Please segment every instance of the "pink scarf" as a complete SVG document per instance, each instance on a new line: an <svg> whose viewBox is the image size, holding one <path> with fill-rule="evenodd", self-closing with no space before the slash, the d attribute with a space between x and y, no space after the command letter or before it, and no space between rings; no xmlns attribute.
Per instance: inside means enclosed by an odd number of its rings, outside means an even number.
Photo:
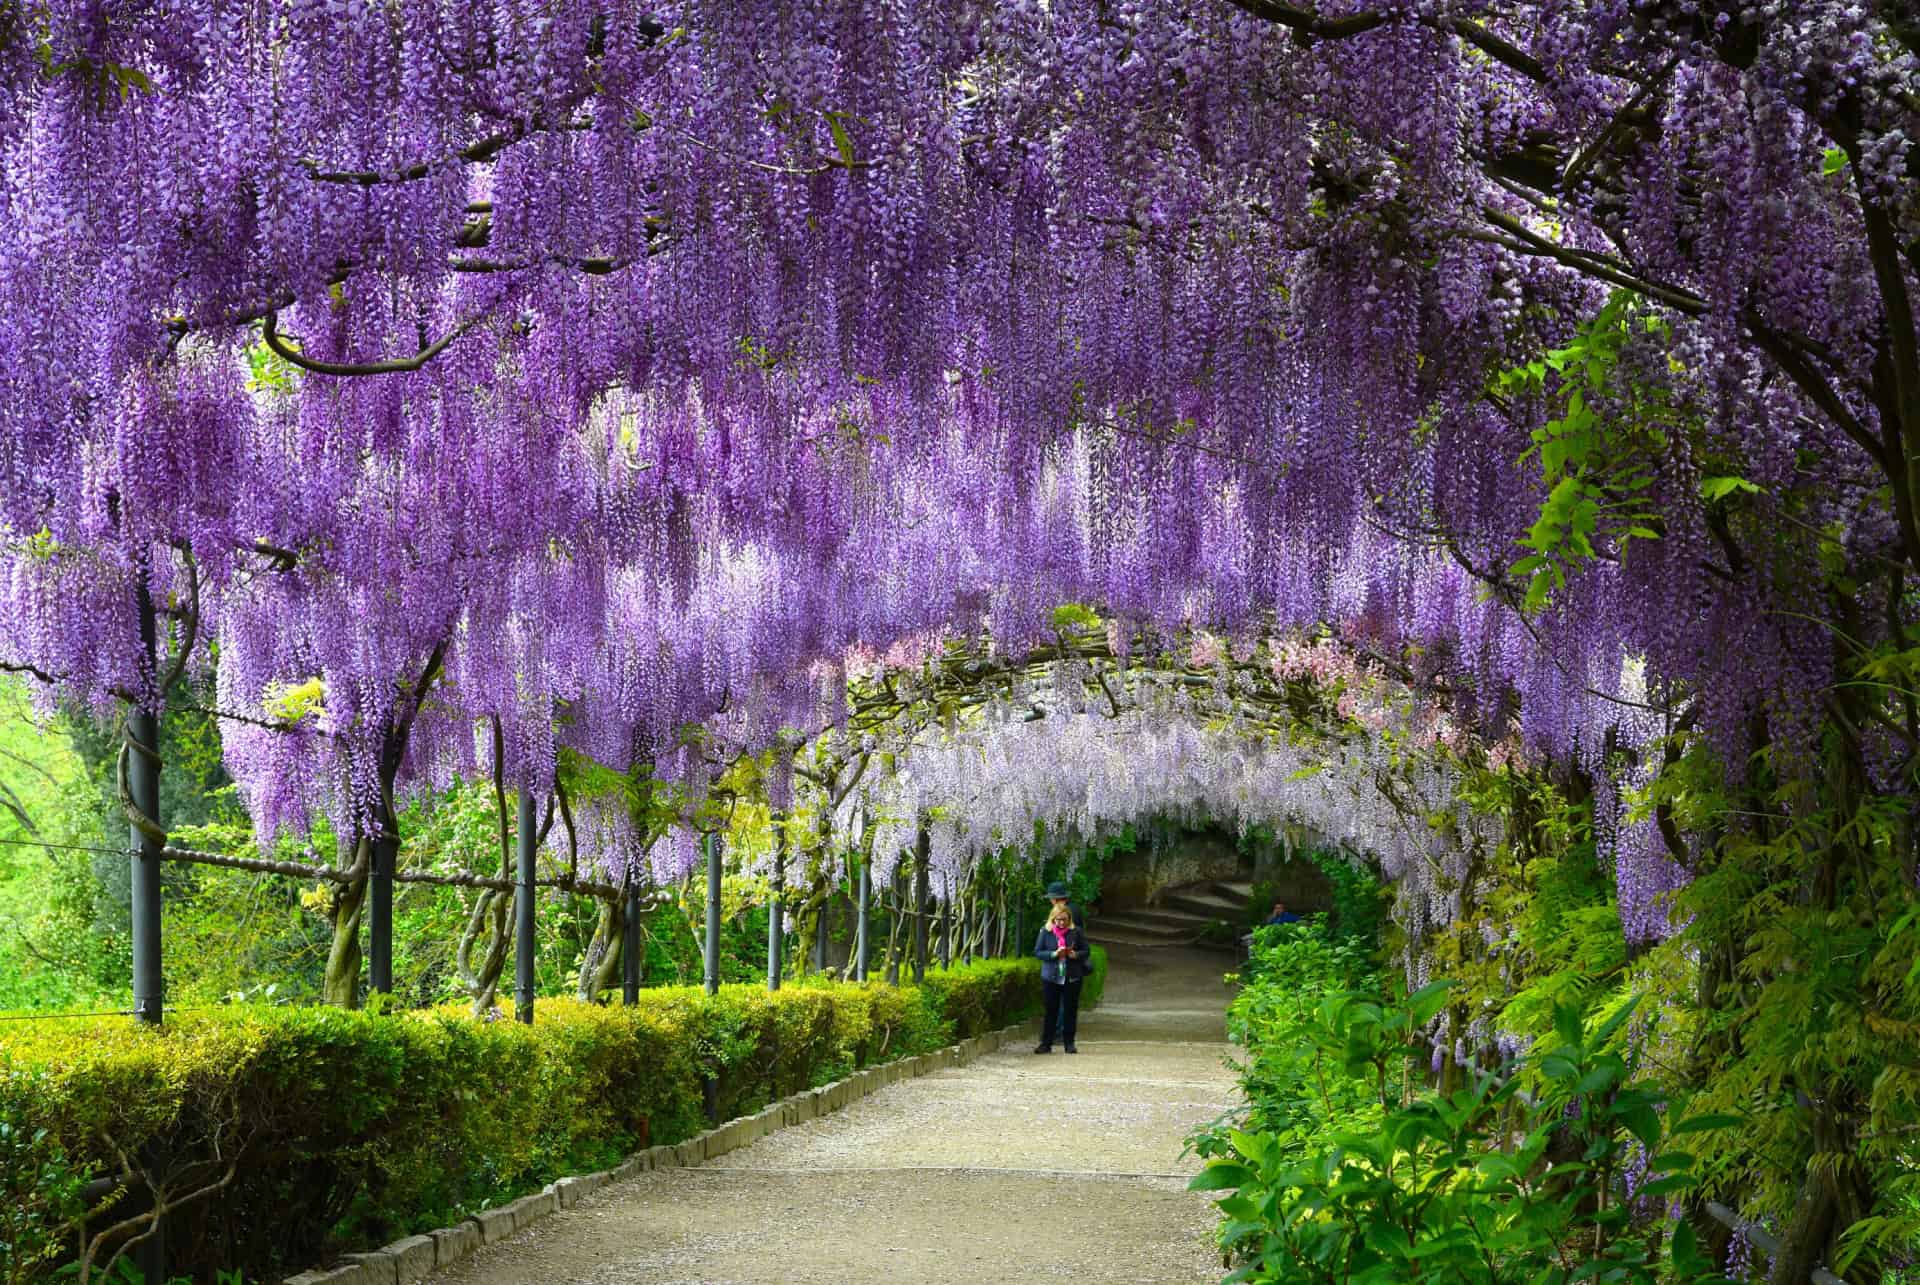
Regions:
<svg viewBox="0 0 1920 1285"><path fill-rule="evenodd" d="M1057 924L1048 925L1053 932L1060 946L1065 947L1068 943L1068 936L1069 930Z"/></svg>

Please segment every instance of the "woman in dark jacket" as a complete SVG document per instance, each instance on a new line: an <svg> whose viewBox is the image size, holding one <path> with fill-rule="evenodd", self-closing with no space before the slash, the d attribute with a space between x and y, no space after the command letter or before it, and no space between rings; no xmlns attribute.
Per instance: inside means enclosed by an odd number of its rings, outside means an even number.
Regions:
<svg viewBox="0 0 1920 1285"><path fill-rule="evenodd" d="M1071 912L1064 904L1056 904L1036 941L1035 954L1041 959L1044 1007L1040 1042L1034 1051L1037 1055L1051 1053L1056 1031L1062 1039L1067 1054L1078 1053L1075 1042L1078 1008L1082 986L1090 965L1090 948L1083 931L1074 924Z"/></svg>

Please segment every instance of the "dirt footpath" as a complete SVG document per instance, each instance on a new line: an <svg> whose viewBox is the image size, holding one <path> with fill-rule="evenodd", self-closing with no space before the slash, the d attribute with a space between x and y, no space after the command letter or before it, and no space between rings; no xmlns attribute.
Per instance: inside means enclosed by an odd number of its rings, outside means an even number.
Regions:
<svg viewBox="0 0 1920 1285"><path fill-rule="evenodd" d="M1223 1274L1208 1238L1214 1221L1207 1197L1183 1191L1198 1162L1181 1156L1183 1137L1237 1100L1234 1079L1222 1064L1225 956L1174 949L1114 948L1106 1004L1082 1017L1078 1056L1034 1056L1029 1040L972 1063L889 1086L832 1115L776 1133L701 1167L655 1171L607 1188L434 1278L446 1285L519 1285L523 1282L689 1285L855 1282L1208 1282Z"/></svg>

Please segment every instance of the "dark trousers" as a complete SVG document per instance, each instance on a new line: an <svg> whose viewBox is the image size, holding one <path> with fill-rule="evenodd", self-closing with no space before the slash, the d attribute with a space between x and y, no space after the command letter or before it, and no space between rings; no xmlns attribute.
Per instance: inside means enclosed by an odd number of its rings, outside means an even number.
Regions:
<svg viewBox="0 0 1920 1285"><path fill-rule="evenodd" d="M1076 1038L1077 1018L1083 979L1078 979L1064 984L1043 982L1043 997L1044 1007L1040 1043L1051 1047L1057 1034L1065 1044L1073 1044Z"/></svg>

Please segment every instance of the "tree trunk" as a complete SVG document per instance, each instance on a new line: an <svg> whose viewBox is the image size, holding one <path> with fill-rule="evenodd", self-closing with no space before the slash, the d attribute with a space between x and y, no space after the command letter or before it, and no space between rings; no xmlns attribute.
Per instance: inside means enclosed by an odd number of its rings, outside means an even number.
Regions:
<svg viewBox="0 0 1920 1285"><path fill-rule="evenodd" d="M509 941L507 911L511 901L511 895L487 888L476 902L457 950L456 965L464 985L473 1001L472 1013L476 1018L484 1016L493 1009ZM472 966L472 950L484 932L487 942L486 953L478 970Z"/></svg>
<svg viewBox="0 0 1920 1285"><path fill-rule="evenodd" d="M1815 1267L1821 1265L1825 1249L1836 1230L1834 1224L1838 1203L1830 1179L1810 1169L1786 1226L1768 1278L1768 1285L1805 1285Z"/></svg>
<svg viewBox="0 0 1920 1285"><path fill-rule="evenodd" d="M613 987L621 974L626 933L626 915L624 906L618 901L602 901L600 905L595 931L583 957L578 980L577 995L582 1003L598 1003L600 995Z"/></svg>
<svg viewBox="0 0 1920 1285"><path fill-rule="evenodd" d="M924 821L919 828L913 863L912 922L912 956L913 980L916 985L924 982L929 956L929 907L931 899L928 886L930 850L930 832Z"/></svg>
<svg viewBox="0 0 1920 1285"><path fill-rule="evenodd" d="M509 941L507 911L510 904L509 895L490 888L478 898L457 950L456 966L473 1003L473 1016L482 1017L493 1009ZM504 736L498 715L491 718L493 777L499 850L499 877L504 880L513 877L512 847L504 787ZM472 968L472 949L484 931L488 948L479 969Z"/></svg>
<svg viewBox="0 0 1920 1285"><path fill-rule="evenodd" d="M355 841L351 866L361 869L360 877L334 888L330 913L333 935L323 986L324 999L327 1004L355 1010L360 1006L359 988L362 958L360 931L368 888L367 870L370 866L370 838L362 834Z"/></svg>

